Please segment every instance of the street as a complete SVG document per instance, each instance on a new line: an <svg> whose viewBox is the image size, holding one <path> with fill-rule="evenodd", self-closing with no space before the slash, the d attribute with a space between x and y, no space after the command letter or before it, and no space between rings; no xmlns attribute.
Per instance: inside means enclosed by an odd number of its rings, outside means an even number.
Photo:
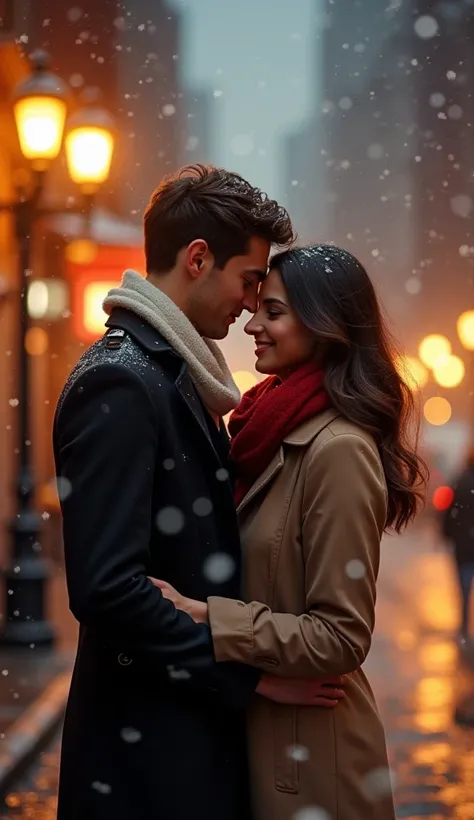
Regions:
<svg viewBox="0 0 474 820"><path fill-rule="evenodd" d="M456 587L448 556L436 541L432 529L427 525L404 537L387 537L384 544L379 590L377 631L366 668L375 690L386 727L393 778L396 784L397 817L412 820L474 820L474 655L468 650L459 651L455 639L457 616ZM20 818L40 820L54 820L59 741L57 736L37 762L9 794L0 819Z"/></svg>

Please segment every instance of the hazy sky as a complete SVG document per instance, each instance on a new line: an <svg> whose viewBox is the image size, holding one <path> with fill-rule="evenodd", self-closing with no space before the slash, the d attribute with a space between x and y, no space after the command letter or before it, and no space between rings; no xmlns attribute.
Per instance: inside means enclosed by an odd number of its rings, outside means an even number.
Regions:
<svg viewBox="0 0 474 820"><path fill-rule="evenodd" d="M310 112L317 89L314 16L320 0L188 0L168 0L170 7L183 10L183 47L180 55L186 80L211 90L215 95L216 133L214 142L216 150L214 161L240 172L273 196L282 195L283 174L281 154L282 144L281 137Z"/></svg>

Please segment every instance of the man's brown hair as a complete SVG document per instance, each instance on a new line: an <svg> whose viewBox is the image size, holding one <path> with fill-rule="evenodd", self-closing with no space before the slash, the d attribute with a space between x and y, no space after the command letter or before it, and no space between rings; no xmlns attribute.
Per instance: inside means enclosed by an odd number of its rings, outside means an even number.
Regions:
<svg viewBox="0 0 474 820"><path fill-rule="evenodd" d="M222 269L230 258L246 253L250 237L257 237L267 240L273 245L284 247L289 245L296 239L288 212L259 189L252 186L238 174L224 169L199 164L186 166L176 173L165 178L153 193L144 215L145 252L147 272L165 273L174 266L178 252L197 238L206 240L217 267Z"/></svg>

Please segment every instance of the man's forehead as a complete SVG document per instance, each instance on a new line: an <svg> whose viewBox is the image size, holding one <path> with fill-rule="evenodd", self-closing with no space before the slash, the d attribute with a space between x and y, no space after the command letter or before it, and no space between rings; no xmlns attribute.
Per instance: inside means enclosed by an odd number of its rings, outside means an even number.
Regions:
<svg viewBox="0 0 474 820"><path fill-rule="evenodd" d="M244 272L247 275L252 275L256 277L261 284L267 276L268 268L262 268L254 266L248 266Z"/></svg>

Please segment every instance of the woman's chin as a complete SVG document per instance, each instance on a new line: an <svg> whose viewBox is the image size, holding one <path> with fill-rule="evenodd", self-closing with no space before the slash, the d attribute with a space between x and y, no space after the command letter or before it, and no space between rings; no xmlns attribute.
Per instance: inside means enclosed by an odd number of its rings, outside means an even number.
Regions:
<svg viewBox="0 0 474 820"><path fill-rule="evenodd" d="M255 366L255 370L260 373L264 375L274 375L275 371L272 366L271 362L265 362L265 355L256 360Z"/></svg>

